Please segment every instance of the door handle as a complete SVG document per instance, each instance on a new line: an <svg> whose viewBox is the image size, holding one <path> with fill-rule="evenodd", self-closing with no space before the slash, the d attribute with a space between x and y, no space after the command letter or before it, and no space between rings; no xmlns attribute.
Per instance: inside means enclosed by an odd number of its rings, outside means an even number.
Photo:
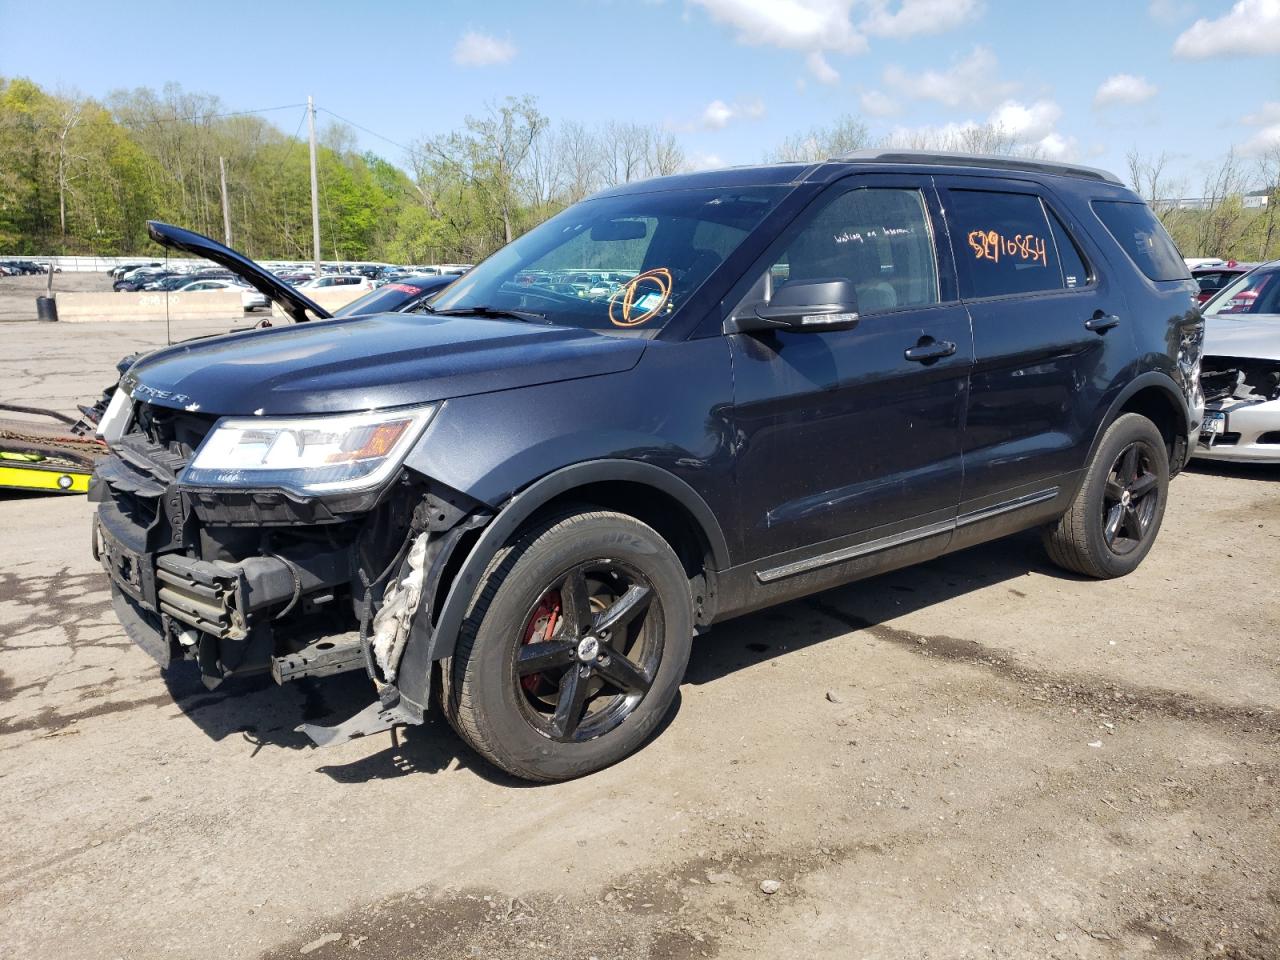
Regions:
<svg viewBox="0 0 1280 960"><path fill-rule="evenodd" d="M1120 319L1117 315L1105 314L1100 309L1088 320L1084 323L1085 328L1090 331L1101 334L1114 327L1120 324Z"/></svg>
<svg viewBox="0 0 1280 960"><path fill-rule="evenodd" d="M956 351L956 343L948 341L936 341L929 338L922 338L921 342L915 346L908 348L904 351L904 358L909 361L925 363L953 355Z"/></svg>

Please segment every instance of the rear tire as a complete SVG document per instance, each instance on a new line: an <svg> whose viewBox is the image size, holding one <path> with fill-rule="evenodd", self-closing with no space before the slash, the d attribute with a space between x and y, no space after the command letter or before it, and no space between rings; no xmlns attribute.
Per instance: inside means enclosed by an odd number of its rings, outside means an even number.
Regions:
<svg viewBox="0 0 1280 960"><path fill-rule="evenodd" d="M1044 543L1051 561L1066 570L1101 579L1117 578L1134 571L1151 549L1160 528L1167 499L1169 476L1168 453L1163 436L1153 422L1140 414L1126 413L1109 425L1087 470L1085 479L1070 508L1044 533Z"/></svg>
<svg viewBox="0 0 1280 960"><path fill-rule="evenodd" d="M454 655L442 664L443 711L457 732L483 757L519 778L544 782L566 780L599 770L628 756L648 739L670 710L686 668L692 641L692 608L687 574L673 550L654 530L630 516L585 508L533 522L500 550L486 570L460 632Z"/></svg>

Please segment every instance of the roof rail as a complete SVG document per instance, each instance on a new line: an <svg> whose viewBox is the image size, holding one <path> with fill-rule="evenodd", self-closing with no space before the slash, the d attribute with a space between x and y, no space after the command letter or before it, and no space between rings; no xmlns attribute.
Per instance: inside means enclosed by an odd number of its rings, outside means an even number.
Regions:
<svg viewBox="0 0 1280 960"><path fill-rule="evenodd" d="M882 162L889 163L984 167L1035 172L1090 179L1117 185L1124 186L1124 182L1110 172L1086 166L1014 157L940 151L894 150L864 150L831 159L838 161L859 162Z"/></svg>

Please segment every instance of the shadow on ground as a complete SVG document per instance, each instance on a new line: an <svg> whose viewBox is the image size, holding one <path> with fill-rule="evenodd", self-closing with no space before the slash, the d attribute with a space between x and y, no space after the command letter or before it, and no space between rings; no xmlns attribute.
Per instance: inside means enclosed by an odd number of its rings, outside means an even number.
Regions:
<svg viewBox="0 0 1280 960"><path fill-rule="evenodd" d="M423 725L373 735L388 746L347 764L324 763L331 754L317 750L297 728L304 723L337 724L371 703L374 689L362 671L321 679L306 679L279 688L267 677L233 678L211 693L203 688L194 664L183 662L163 674L178 708L214 741L238 736L255 755L266 749L314 750L318 771L343 784L467 768L485 779L510 786L529 785L503 774L465 745L434 707ZM1070 577L1047 563L1035 533L1015 536L899 571L855 583L719 625L695 643L685 682L694 686L712 683L737 671L859 629L869 629L910 612L1036 572ZM680 698L654 736L659 736L679 711ZM760 642L760 623L770 624L770 642Z"/></svg>

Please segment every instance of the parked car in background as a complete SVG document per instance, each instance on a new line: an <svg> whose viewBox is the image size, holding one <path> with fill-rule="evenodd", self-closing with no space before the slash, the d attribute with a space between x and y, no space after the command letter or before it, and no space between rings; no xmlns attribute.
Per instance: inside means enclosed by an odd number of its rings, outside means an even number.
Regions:
<svg viewBox="0 0 1280 960"><path fill-rule="evenodd" d="M1040 529L1053 562L1091 578L1123 577L1143 562L1161 527L1170 477L1184 466L1201 417L1197 377L1202 326L1188 270L1153 211L1113 175L1069 164L893 151L806 165L760 165L621 184L549 218L429 300L421 314L375 314L250 332L163 348L130 365L102 422L111 453L100 462L93 488L97 553L112 582L113 605L131 637L162 664L188 657L212 687L231 673L268 670L278 682L351 670L370 674L369 707L337 728L304 728L322 744L423 721L430 698L477 753L518 777L544 781L580 776L622 759L660 731L682 684L694 636L732 617L1020 531ZM228 264L238 255L184 232L153 224L154 239ZM598 295L560 292L558 276L588 266L617 285ZM752 709L787 712L766 690Z"/></svg>
<svg viewBox="0 0 1280 960"><path fill-rule="evenodd" d="M1194 455L1203 459L1280 464L1280 261L1273 261L1237 278L1204 306L1205 342L1201 376L1207 409Z"/></svg>
<svg viewBox="0 0 1280 960"><path fill-rule="evenodd" d="M1242 263L1232 260L1209 266L1196 267L1192 271L1192 277L1200 288L1197 297L1199 303L1206 303L1213 295L1236 279L1254 268L1257 263Z"/></svg>
<svg viewBox="0 0 1280 960"><path fill-rule="evenodd" d="M7 271L11 275L37 275L47 273L47 267L30 260L11 259L2 262Z"/></svg>
<svg viewBox="0 0 1280 960"><path fill-rule="evenodd" d="M374 290L334 311L334 317L346 317L391 312L411 312L429 298L452 283L457 277L447 276L408 276L382 284Z"/></svg>
<svg viewBox="0 0 1280 960"><path fill-rule="evenodd" d="M173 290L174 293L180 294L223 291L238 291L241 295L243 310L250 311L269 307L271 301L261 292L231 280L215 279L204 279L190 282Z"/></svg>
<svg viewBox="0 0 1280 960"><path fill-rule="evenodd" d="M353 287L366 291L374 289L374 283L367 277L356 274L325 274L297 285L298 289L312 290L339 287Z"/></svg>
<svg viewBox="0 0 1280 960"><path fill-rule="evenodd" d="M113 282L113 289L117 292L135 292L144 288L146 284L173 276L185 276L185 272L161 266L159 267L140 267L129 271Z"/></svg>
<svg viewBox="0 0 1280 960"><path fill-rule="evenodd" d="M125 274L142 267L162 267L164 263L157 261L151 261L149 262L137 262L118 265L106 272L114 279L121 279Z"/></svg>

